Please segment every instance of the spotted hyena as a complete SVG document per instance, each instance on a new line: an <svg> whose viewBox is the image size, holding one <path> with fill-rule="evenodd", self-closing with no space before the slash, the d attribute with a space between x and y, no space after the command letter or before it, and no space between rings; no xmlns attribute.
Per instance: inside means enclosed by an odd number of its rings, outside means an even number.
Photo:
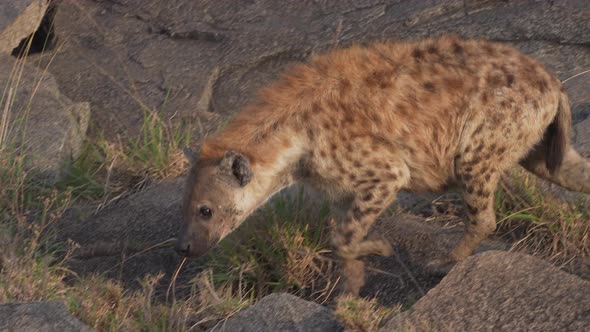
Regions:
<svg viewBox="0 0 590 332"><path fill-rule="evenodd" d="M400 189L414 192L441 191L449 185L459 186L463 191L466 210L465 235L445 260L432 261L432 270L445 271L456 262L465 259L496 227L493 205L494 191L503 172L519 163L534 174L574 191L590 192L590 164L573 149L570 142L571 117L568 99L560 81L538 61L504 44L446 36L413 42L377 43L367 47L354 46L315 56L307 63L294 66L278 81L262 90L257 100L237 115L222 132L204 142L188 176L184 205L184 227L177 245L177 252L189 256L199 256L220 241L276 192L298 181L306 182L328 193L337 205L346 208L334 231L333 244L342 261L345 290L356 295L364 282L364 265L358 258L370 254L388 255L391 251L390 245L380 239L367 239L368 230L380 213L392 203Z"/></svg>

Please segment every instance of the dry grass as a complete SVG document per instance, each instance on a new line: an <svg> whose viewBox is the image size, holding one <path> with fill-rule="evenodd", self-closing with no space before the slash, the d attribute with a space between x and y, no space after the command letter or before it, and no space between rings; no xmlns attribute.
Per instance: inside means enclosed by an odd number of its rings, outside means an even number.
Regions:
<svg viewBox="0 0 590 332"><path fill-rule="evenodd" d="M64 189L70 187L76 197L94 200L101 199L105 201L118 198L132 191L141 190L144 184L150 181L177 177L185 174L188 169L188 163L182 151L189 144L192 131L191 125L174 126L170 121L164 121L156 111L144 112L141 134L127 143L110 141L101 136L87 141L81 154L68 169L67 177L58 183L58 187Z"/></svg>
<svg viewBox="0 0 590 332"><path fill-rule="evenodd" d="M563 263L578 257L590 257L590 219L588 202L584 199L577 202L565 202L546 191L537 178L520 169L516 169L510 176L507 181L503 181L496 195L496 211L498 222L498 229L497 234L506 237L513 243L513 249L544 257L558 263Z"/></svg>
<svg viewBox="0 0 590 332"><path fill-rule="evenodd" d="M131 292L127 290L119 283L96 276L80 280L70 291L68 298L69 307L73 314L98 331L188 331L202 315L201 304L197 301L194 293L186 299L172 303L167 305L158 301L155 292L156 286L160 283L163 275L159 275L146 277L142 282L142 290Z"/></svg>
<svg viewBox="0 0 590 332"><path fill-rule="evenodd" d="M300 193L296 198L278 197L242 225L241 228L221 243L219 248L210 254L207 265L211 268L213 280L218 287L230 284L246 292L251 292L257 299L273 292L281 291L288 292L322 303L329 299L338 283L338 279L329 248L326 220L328 216L327 206L310 208L311 202L306 201Z"/></svg>
<svg viewBox="0 0 590 332"><path fill-rule="evenodd" d="M336 303L335 314L338 320L343 323L346 331L351 331L370 332L377 331L380 326L381 322L383 322L392 315L401 312L401 305L394 308L383 307L378 304L377 299L366 299L347 296L343 296L338 298Z"/></svg>

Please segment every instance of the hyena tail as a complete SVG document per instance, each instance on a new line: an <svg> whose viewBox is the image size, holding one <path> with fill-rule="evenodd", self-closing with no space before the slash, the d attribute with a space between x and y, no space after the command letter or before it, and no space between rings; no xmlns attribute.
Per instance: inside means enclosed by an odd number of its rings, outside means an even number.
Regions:
<svg viewBox="0 0 590 332"><path fill-rule="evenodd" d="M571 128L571 112L568 98L565 92L561 91L560 95L557 113L552 122L545 131L543 142L546 146L546 150L545 159L546 167L551 175L556 174L563 163L567 151L570 145L569 143Z"/></svg>
<svg viewBox="0 0 590 332"><path fill-rule="evenodd" d="M551 124L547 128L543 139L540 145L536 146L520 164L528 170L536 175L571 191L590 193L590 161L581 156L573 147L570 142L571 124L571 112L568 98L565 92L561 92L557 113Z"/></svg>

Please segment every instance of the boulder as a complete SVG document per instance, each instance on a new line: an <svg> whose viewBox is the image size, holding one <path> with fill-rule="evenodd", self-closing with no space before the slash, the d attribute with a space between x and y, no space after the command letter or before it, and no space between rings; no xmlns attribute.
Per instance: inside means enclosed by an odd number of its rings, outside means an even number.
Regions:
<svg viewBox="0 0 590 332"><path fill-rule="evenodd" d="M4 0L0 2L0 53L9 54L18 46L21 41L35 32L39 26L44 16L49 4L49 0Z"/></svg>
<svg viewBox="0 0 590 332"><path fill-rule="evenodd" d="M322 332L339 331L343 331L341 324L335 320L333 313L327 308L318 304L301 299L293 295L285 293L274 293L263 298L254 305L238 313L226 321L222 321L210 330L210 332L216 331L247 332L245 331L269 332L280 331L284 332L291 331Z"/></svg>
<svg viewBox="0 0 590 332"><path fill-rule="evenodd" d="M181 258L170 246L157 247L158 244L176 237L182 223L181 207L184 178L166 180L152 185L147 189L111 203L97 212L95 207L80 206L67 211L59 223L54 224L58 242L71 240L80 246L69 261L70 267L79 274L103 273L105 276L120 279L128 285L139 286L137 281L145 276L164 272L168 278L178 266ZM184 269L183 276L193 275L186 270L199 264L191 260Z"/></svg>
<svg viewBox="0 0 590 332"><path fill-rule="evenodd" d="M35 172L52 181L63 175L63 165L79 155L85 136L88 125L90 113L89 102L74 102L61 93L57 83L51 74L7 55L0 54L0 88L6 92L0 104L1 119L7 119L0 138L7 145L16 148L18 152L26 156L27 163Z"/></svg>
<svg viewBox="0 0 590 332"><path fill-rule="evenodd" d="M31 303L13 303L0 305L0 331L31 332L41 331L54 332L90 332L92 329L71 315L63 303L59 302L35 302Z"/></svg>
<svg viewBox="0 0 590 332"><path fill-rule="evenodd" d="M381 331L413 330L444 331L450 330L457 331L585 331L590 325L590 283L563 271L542 260L525 254L494 251L489 251L468 258L465 262L457 266L442 280L440 284L431 290L409 310L387 322Z"/></svg>
<svg viewBox="0 0 590 332"><path fill-rule="evenodd" d="M197 118L206 126L214 119L229 117L253 98L258 88L276 78L278 73L294 62L305 60L312 54L334 47L379 40L413 39L455 32L468 37L484 37L512 44L527 53L537 57L564 79L590 68L590 50L586 46L590 40L590 2L583 0L551 1L423 1L373 0L316 2L304 5L300 0L270 1L241 1L225 0L211 1L169 0L170 6L162 6L159 0L135 0L101 1L79 0L74 6L63 2L55 18L57 35L69 35L68 42L53 60L49 69L56 77L67 94L73 98L90 101L97 128L109 138L117 135L134 137L141 127L142 107L160 110L167 116L174 114L174 122ZM572 80L565 86L570 91L576 83Z"/></svg>
<svg viewBox="0 0 590 332"><path fill-rule="evenodd" d="M87 257L116 255L126 250L130 252L138 251L176 237L182 223L181 205L183 193L184 176L173 180L165 180L155 184L144 190L112 203L108 204L97 212L93 209L82 208L71 210L65 215L63 221L55 225L58 229L59 237L63 240L72 240L82 246L77 256Z"/></svg>
<svg viewBox="0 0 590 332"><path fill-rule="evenodd" d="M430 221L421 216L405 213L397 213L390 216L384 215L376 221L370 232L370 236L380 236L387 240L393 247L394 255L387 257L374 256L364 258L368 263L366 268L367 278L365 285L361 291L361 296L371 297L376 296L381 305L390 306L402 305L407 307L412 305L440 282L443 277L433 275L425 270L425 266L433 259L447 255L459 241L464 233L463 228L463 223L458 219L442 221ZM476 251L481 252L492 250L509 250L509 245L491 237L484 240Z"/></svg>

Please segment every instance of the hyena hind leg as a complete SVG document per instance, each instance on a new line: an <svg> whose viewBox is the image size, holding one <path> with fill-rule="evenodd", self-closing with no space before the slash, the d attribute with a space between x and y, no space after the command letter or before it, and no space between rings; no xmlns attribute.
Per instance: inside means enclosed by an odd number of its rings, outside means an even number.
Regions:
<svg viewBox="0 0 590 332"><path fill-rule="evenodd" d="M446 275L456 263L462 261L472 254L480 244L484 240L494 232L496 228L496 218L493 204L494 200L494 195L500 175L500 173L489 165L476 165L478 166L468 166L461 170L460 177L462 180L462 188L465 205L466 206L465 231L463 237L460 241L454 248L449 255L444 258L431 261L425 268L432 274L437 275ZM478 173L472 173L474 168L477 167Z"/></svg>
<svg viewBox="0 0 590 332"><path fill-rule="evenodd" d="M364 263L358 258L369 255L376 255L389 256L392 252L390 244L382 239L371 239L367 237L370 228L379 215L393 202L398 192L405 184L409 177L409 172L397 169L381 174L369 179L360 180L357 192L344 218L336 225L332 242L337 254L342 260L342 276L344 292L357 297L365 281Z"/></svg>

